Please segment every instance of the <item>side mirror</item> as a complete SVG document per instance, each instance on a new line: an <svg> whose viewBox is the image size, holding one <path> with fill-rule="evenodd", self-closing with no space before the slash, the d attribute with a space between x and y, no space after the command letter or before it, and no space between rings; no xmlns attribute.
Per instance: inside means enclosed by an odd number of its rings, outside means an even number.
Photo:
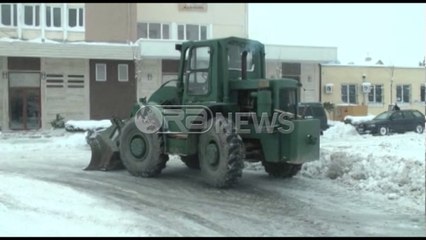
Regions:
<svg viewBox="0 0 426 240"><path fill-rule="evenodd" d="M139 102L143 104L146 104L146 99L147 101L146 97L141 97L143 98L139 98Z"/></svg>

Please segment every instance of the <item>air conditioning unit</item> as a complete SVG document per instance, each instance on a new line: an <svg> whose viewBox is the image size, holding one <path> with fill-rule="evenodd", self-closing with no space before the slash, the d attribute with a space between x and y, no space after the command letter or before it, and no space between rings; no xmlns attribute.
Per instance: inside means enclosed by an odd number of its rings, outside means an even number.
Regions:
<svg viewBox="0 0 426 240"><path fill-rule="evenodd" d="M329 83L327 83L326 85L325 83L324 89L325 93L330 94L333 92L333 84Z"/></svg>
<svg viewBox="0 0 426 240"><path fill-rule="evenodd" d="M363 82L361 85L361 89L363 93L367 94L370 93L371 89L371 83L367 82Z"/></svg>

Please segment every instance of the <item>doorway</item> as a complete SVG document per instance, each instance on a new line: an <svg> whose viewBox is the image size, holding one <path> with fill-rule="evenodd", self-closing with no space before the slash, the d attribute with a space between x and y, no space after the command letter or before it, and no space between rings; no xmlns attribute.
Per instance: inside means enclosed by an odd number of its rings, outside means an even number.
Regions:
<svg viewBox="0 0 426 240"><path fill-rule="evenodd" d="M12 130L30 130L39 129L41 126L41 113L40 80L40 73L9 73L9 128Z"/></svg>

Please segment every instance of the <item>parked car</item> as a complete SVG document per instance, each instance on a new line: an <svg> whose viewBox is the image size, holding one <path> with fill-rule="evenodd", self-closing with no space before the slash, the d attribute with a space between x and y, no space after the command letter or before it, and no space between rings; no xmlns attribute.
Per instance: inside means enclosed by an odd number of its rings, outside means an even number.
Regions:
<svg viewBox="0 0 426 240"><path fill-rule="evenodd" d="M328 125L328 121L326 113L322 103L318 102L300 102L298 106L298 115L299 115L304 118L315 118L320 120L320 123L321 133L329 127Z"/></svg>
<svg viewBox="0 0 426 240"><path fill-rule="evenodd" d="M386 111L378 115L371 120L360 124L356 127L357 131L362 134L367 133L378 135L386 135L393 132L404 133L402 132L414 131L418 133L423 133L425 124L425 115L417 110L407 109L409 110L398 110Z"/></svg>

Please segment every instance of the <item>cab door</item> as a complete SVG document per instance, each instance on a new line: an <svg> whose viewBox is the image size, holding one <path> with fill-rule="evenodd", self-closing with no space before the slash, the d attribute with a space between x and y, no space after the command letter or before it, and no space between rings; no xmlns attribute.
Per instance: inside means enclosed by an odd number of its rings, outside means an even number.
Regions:
<svg viewBox="0 0 426 240"><path fill-rule="evenodd" d="M213 58L211 53L213 52L212 47L208 45L196 45L186 49L186 53L184 71L183 75L184 89L183 104L194 104L212 101L216 101L216 94L217 92L212 83L214 72L212 68L213 62Z"/></svg>

